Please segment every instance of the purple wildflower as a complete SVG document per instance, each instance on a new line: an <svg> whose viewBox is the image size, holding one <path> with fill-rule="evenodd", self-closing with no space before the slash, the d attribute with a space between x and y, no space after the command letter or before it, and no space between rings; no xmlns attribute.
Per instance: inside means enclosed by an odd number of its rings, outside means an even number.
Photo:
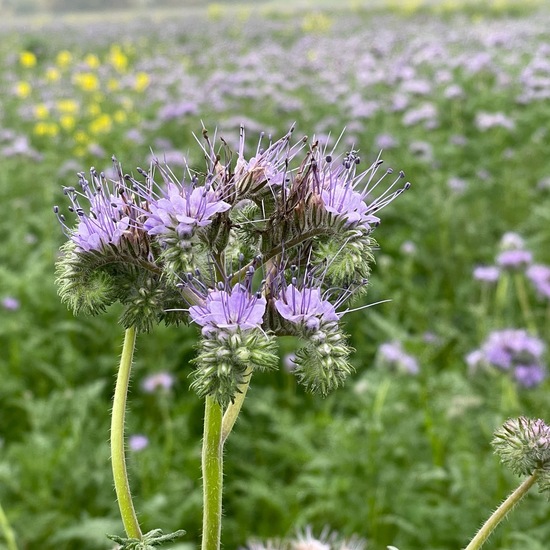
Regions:
<svg viewBox="0 0 550 550"><path fill-rule="evenodd" d="M380 196L368 203L366 201L370 192L388 175L394 173L390 168L374 182L377 171L383 161L378 160L363 172L357 174L356 170L360 160L356 151L350 151L343 159L343 163L334 163L331 154L324 157L319 156L316 164L317 170L313 171L311 186L313 191L319 193L326 210L336 217L345 220L346 228L363 228L369 230L371 225L378 225L380 219L373 214L384 207L400 194L403 190L408 188L409 184L392 192L392 190L398 181L404 178L404 173L400 172L397 178ZM359 193L356 189L361 185L362 189ZM367 179L366 183L362 182Z"/></svg>
<svg viewBox="0 0 550 550"><path fill-rule="evenodd" d="M292 283L280 292L279 298L275 300L275 306L280 315L285 319L293 324L302 325L308 330L315 331L319 328L322 321L338 321L339 318L335 310L334 305L327 300L322 299L320 288L306 288L299 290Z"/></svg>
<svg viewBox="0 0 550 550"><path fill-rule="evenodd" d="M539 338L529 335L526 330L516 329L507 329L492 332L480 348L471 353L465 358L471 370L475 369L482 365L489 365L511 373L519 384L525 387L532 387L542 381L546 375L546 369L542 361L545 350L545 344Z"/></svg>
<svg viewBox="0 0 550 550"><path fill-rule="evenodd" d="M477 266L473 272L474 279L485 282L492 283L496 282L499 278L500 274L500 269L496 266Z"/></svg>
<svg viewBox="0 0 550 550"><path fill-rule="evenodd" d="M79 221L76 229L70 229L66 226L64 217L58 213L58 207L54 208L58 218L72 240L82 252L99 251L110 245L117 247L121 244L123 236L129 237L136 226L135 220L138 214L135 206L129 199L130 194L124 184L119 181L108 180L103 173L99 174L92 167L91 171L92 185L86 180L83 173L79 173L79 183L82 191L78 191L73 187L64 187L64 192L69 198L72 205L70 210L77 214ZM80 204L81 199L89 203L88 213Z"/></svg>
<svg viewBox="0 0 550 550"><path fill-rule="evenodd" d="M138 434L134 434L129 437L128 443L130 451L138 452L144 450L149 444L149 440L146 435Z"/></svg>
<svg viewBox="0 0 550 550"><path fill-rule="evenodd" d="M193 306L189 308L189 313L193 321L203 327L202 331L205 335L221 329L231 332L239 330L245 331L261 327L266 307L266 299L250 292L243 284L238 283L229 292L225 290L218 290L210 291L202 305Z"/></svg>
<svg viewBox="0 0 550 550"><path fill-rule="evenodd" d="M527 388L537 387L546 377L546 371L544 367L538 364L531 365L519 365L514 368L514 378L519 385Z"/></svg>
<svg viewBox="0 0 550 550"><path fill-rule="evenodd" d="M10 296L7 296L2 299L2 304L3 308L10 311L14 311L19 309L20 308L20 304L19 300L14 297Z"/></svg>
<svg viewBox="0 0 550 550"><path fill-rule="evenodd" d="M522 249L511 249L502 251L496 258L496 263L501 267L511 269L524 267L528 265L532 262L532 254L530 251Z"/></svg>
<svg viewBox="0 0 550 550"><path fill-rule="evenodd" d="M196 227L203 227L209 225L213 216L230 208L230 204L219 199L218 195L207 186L193 187L170 181L163 193L164 197L150 202L150 213L146 214L147 218L144 224L144 229L151 235L167 235L174 232L180 238L190 238Z"/></svg>
<svg viewBox="0 0 550 550"><path fill-rule="evenodd" d="M419 371L418 361L412 356L408 354L404 351L400 342L386 342L379 347L378 352L380 360L385 364L401 372L416 375Z"/></svg>
<svg viewBox="0 0 550 550"><path fill-rule="evenodd" d="M550 266L536 264L532 265L527 269L526 274L535 287L536 291L543 297L550 298Z"/></svg>
<svg viewBox="0 0 550 550"><path fill-rule="evenodd" d="M174 376L167 372L157 372L146 377L142 382L142 387L144 392L149 393L154 393L158 389L165 391L170 390L174 383Z"/></svg>

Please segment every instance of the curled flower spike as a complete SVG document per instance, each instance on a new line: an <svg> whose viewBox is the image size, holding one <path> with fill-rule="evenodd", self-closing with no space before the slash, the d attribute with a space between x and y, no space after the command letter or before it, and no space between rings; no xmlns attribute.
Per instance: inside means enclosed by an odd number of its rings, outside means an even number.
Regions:
<svg viewBox="0 0 550 550"><path fill-rule="evenodd" d="M84 173L79 173L79 181L80 191L73 187L65 187L64 192L69 198L71 205L69 210L77 215L78 221L77 227L73 230L66 225L64 216L60 215L58 207L53 208L66 233L81 251L99 251L111 244L116 247L121 246L121 239L125 237L130 238L136 231L138 227L136 220L139 215L139 210L134 203L133 194L124 181L118 162L113 158L115 169L120 176L117 181L108 180L103 172L99 174L93 167L90 171L91 177L91 184L85 177ZM89 203L87 207L83 206L85 202Z"/></svg>

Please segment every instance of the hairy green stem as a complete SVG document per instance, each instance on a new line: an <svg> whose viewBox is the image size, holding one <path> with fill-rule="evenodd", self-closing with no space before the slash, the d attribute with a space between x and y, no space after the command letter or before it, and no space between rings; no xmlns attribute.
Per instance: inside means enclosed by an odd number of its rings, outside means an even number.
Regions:
<svg viewBox="0 0 550 550"><path fill-rule="evenodd" d="M0 505L0 528L4 536L8 550L18 550L16 542L14 533L9 522L1 504Z"/></svg>
<svg viewBox="0 0 550 550"><path fill-rule="evenodd" d="M221 443L222 447L233 428L241 409L249 387L253 369L249 366L246 370L244 375L246 379L245 383L239 385L238 391L233 402L229 404L223 416L221 436Z"/></svg>
<svg viewBox="0 0 550 550"><path fill-rule="evenodd" d="M222 431L222 408L216 400L207 395L205 403L204 433L202 453L203 495L203 517L202 550L216 550L220 549L221 533L222 499L223 480Z"/></svg>
<svg viewBox="0 0 550 550"><path fill-rule="evenodd" d="M126 402L133 356L136 338L136 328L131 326L125 333L122 355L117 376L112 412L111 427L111 458L114 482L118 505L126 534L128 538L141 539L142 534L134 508L130 491L126 467L124 443L124 429Z"/></svg>
<svg viewBox="0 0 550 550"><path fill-rule="evenodd" d="M521 483L497 509L489 518L464 550L477 550L481 548L498 525L521 499L525 496L530 489L537 480L539 473L537 469L534 473Z"/></svg>

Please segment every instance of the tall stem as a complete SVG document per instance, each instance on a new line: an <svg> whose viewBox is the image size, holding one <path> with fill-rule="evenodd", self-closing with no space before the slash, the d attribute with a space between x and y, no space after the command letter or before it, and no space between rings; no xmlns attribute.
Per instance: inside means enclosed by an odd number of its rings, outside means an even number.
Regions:
<svg viewBox="0 0 550 550"><path fill-rule="evenodd" d="M222 431L222 407L211 397L207 395L205 405L204 433L202 453L203 495L203 517L202 550L216 550L220 549L221 533L222 499L223 480Z"/></svg>
<svg viewBox="0 0 550 550"><path fill-rule="evenodd" d="M14 533L9 522L1 504L0 505L0 528L4 536L8 550L18 550L16 542Z"/></svg>
<svg viewBox="0 0 550 550"><path fill-rule="evenodd" d="M513 508L522 499L537 480L539 471L535 471L532 475L525 480L520 486L513 491L510 495L497 509L490 517L478 532L469 544L464 550L476 550L480 549L498 525Z"/></svg>
<svg viewBox="0 0 550 550"><path fill-rule="evenodd" d="M246 383L241 384L233 402L229 404L223 416L221 436L221 443L222 447L233 428L241 409L249 387L253 369L250 365L245 372Z"/></svg>
<svg viewBox="0 0 550 550"><path fill-rule="evenodd" d="M124 443L124 430L126 403L132 362L136 338L136 332L135 327L130 327L125 333L122 355L117 376L112 412L111 429L111 458L114 482L118 505L126 534L128 538L141 539L142 534L134 508L130 491L126 467Z"/></svg>

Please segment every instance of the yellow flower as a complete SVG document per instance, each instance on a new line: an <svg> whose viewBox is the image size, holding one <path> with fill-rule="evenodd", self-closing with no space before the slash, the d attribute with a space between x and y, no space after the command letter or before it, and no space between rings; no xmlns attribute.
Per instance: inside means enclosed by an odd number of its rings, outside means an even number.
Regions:
<svg viewBox="0 0 550 550"><path fill-rule="evenodd" d="M107 133L112 129L112 122L111 118L107 113L103 113L90 122L89 126L89 130L92 135Z"/></svg>
<svg viewBox="0 0 550 550"><path fill-rule="evenodd" d="M61 99L56 102L56 106L58 111L63 114L76 114L79 110L79 106L77 102L71 99Z"/></svg>
<svg viewBox="0 0 550 550"><path fill-rule="evenodd" d="M35 66L37 61L36 57L34 53L29 51L22 51L19 55L19 61L21 65L22 66L26 68L31 68Z"/></svg>
<svg viewBox="0 0 550 550"><path fill-rule="evenodd" d="M113 114L113 118L115 122L120 124L126 122L127 120L127 115L125 111L119 109Z"/></svg>
<svg viewBox="0 0 550 550"><path fill-rule="evenodd" d="M35 118L39 119L40 120L46 119L49 115L49 110L48 106L42 103L35 105L33 109Z"/></svg>
<svg viewBox="0 0 550 550"><path fill-rule="evenodd" d="M26 98L30 95L32 91L32 87L31 86L28 82L24 81L19 81L16 85L15 91L17 96L21 98Z"/></svg>
<svg viewBox="0 0 550 550"><path fill-rule="evenodd" d="M33 132L35 135L43 137L55 137L59 132L59 128L55 122L48 122L42 121L38 122L34 125Z"/></svg>
<svg viewBox="0 0 550 550"><path fill-rule="evenodd" d="M61 68L65 68L69 66L71 64L73 56L72 56L71 52L70 52L66 50L59 51L56 57L56 64Z"/></svg>
<svg viewBox="0 0 550 550"><path fill-rule="evenodd" d="M212 3L208 5L207 12L207 17L212 20L220 20L223 16L224 12L224 8L221 4L217 3Z"/></svg>
<svg viewBox="0 0 550 550"><path fill-rule="evenodd" d="M143 91L149 86L150 82L150 78L148 74L143 72L138 72L135 78L134 87L137 92L141 92Z"/></svg>
<svg viewBox="0 0 550 550"><path fill-rule="evenodd" d="M94 117L97 116L101 113L101 109L100 105L96 103L93 103L87 106L87 112L90 116Z"/></svg>
<svg viewBox="0 0 550 550"><path fill-rule="evenodd" d="M81 144L85 144L90 142L90 138L87 133L82 130L79 130L75 132L73 137L74 137L75 142Z"/></svg>
<svg viewBox="0 0 550 550"><path fill-rule="evenodd" d="M127 69L128 61L127 57L119 45L115 44L111 46L108 56L108 59L110 63L118 72L122 73Z"/></svg>
<svg viewBox="0 0 550 550"><path fill-rule="evenodd" d="M99 80L96 74L89 72L85 72L81 73L78 73L73 76L73 81L80 89L84 91L89 92L95 91L99 89Z"/></svg>
<svg viewBox="0 0 550 550"><path fill-rule="evenodd" d="M52 82L59 80L60 76L60 71L55 67L50 67L46 69L45 77L47 81Z"/></svg>
<svg viewBox="0 0 550 550"><path fill-rule="evenodd" d="M120 99L120 103L123 109L127 111L131 111L134 107L134 103L131 98L125 96Z"/></svg>
<svg viewBox="0 0 550 550"><path fill-rule="evenodd" d="M119 89L120 88L120 84L118 80L114 78L110 78L112 79L109 79L107 85L107 89L110 91L115 91Z"/></svg>
<svg viewBox="0 0 550 550"><path fill-rule="evenodd" d="M73 154L77 157L82 157L86 155L86 148L82 147L76 147L75 149L74 147Z"/></svg>
<svg viewBox="0 0 550 550"><path fill-rule="evenodd" d="M66 131L70 131L74 128L76 124L76 120L74 116L66 114L60 117L59 122L60 126Z"/></svg>
<svg viewBox="0 0 550 550"><path fill-rule="evenodd" d="M321 34L326 32L330 29L332 25L332 21L329 16L323 13L317 12L319 13L307 13L302 21L302 30L305 32Z"/></svg>
<svg viewBox="0 0 550 550"><path fill-rule="evenodd" d="M99 59L97 55L90 53L84 57L84 61L88 66L91 69L97 69L100 65L101 64Z"/></svg>

